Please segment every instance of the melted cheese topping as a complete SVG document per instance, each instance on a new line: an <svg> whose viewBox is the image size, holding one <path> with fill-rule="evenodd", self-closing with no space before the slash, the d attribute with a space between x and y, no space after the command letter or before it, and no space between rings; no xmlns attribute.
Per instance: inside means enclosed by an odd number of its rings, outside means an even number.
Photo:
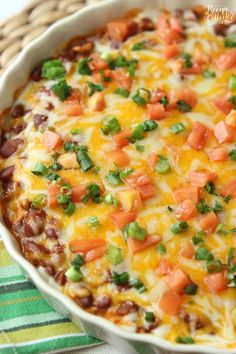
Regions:
<svg viewBox="0 0 236 354"><path fill-rule="evenodd" d="M54 156L42 143L43 130L35 129L33 119L35 114L48 115L47 129L53 129L64 141L72 139L70 133L72 129L81 129L78 139L79 143L87 146L92 160L100 169L97 175L91 170L85 173L80 168L57 171L63 180L73 186L91 183L103 183L106 194L111 193L114 197L118 191L130 189L124 183L116 187L110 184L106 176L112 168L108 165L104 154L115 149L111 135L104 135L100 130L103 118L108 115L116 116L122 128L131 128L147 119L147 108L136 104L131 98L138 89L143 87L151 92L158 87L166 91L186 87L190 88L197 93L197 103L191 112L184 113L177 110L170 110L167 118L158 121L158 128L145 134L145 138L137 143L143 146L144 152L137 151L134 144L129 144L123 148L130 158L130 169L141 169L147 173L156 189L156 195L148 200L143 201L136 220L151 235L159 235L166 250L166 254L159 254L155 245L133 255L129 250L123 232L114 225L109 217L109 213L116 210L110 205L105 203L77 203L75 213L69 217L64 215L62 206L44 206L47 219L55 218L60 227L59 240L64 246L66 256L65 267L69 268L73 256L69 246L71 240L92 239L103 239L122 250L123 260L121 264L113 266L105 254L100 258L85 264L80 268L84 276L82 285L88 286L95 299L100 295L106 294L112 297L114 306L125 300L133 301L146 311L151 311L158 317L159 326L153 330L153 334L174 342L177 336L192 336L196 343L231 348L235 347L236 302L235 289L228 289L218 294L211 294L204 281L207 274L206 261L185 258L178 253L184 241L190 241L200 228L199 224L200 214L188 221L189 227L187 231L177 235L173 234L170 229L172 224L178 222L167 207L176 208L173 191L186 183L189 172L204 169L216 173L217 177L214 182L218 191L235 177L235 162L231 160L210 163L207 154L208 149L219 146L213 134L210 135L204 148L198 151L185 144L194 122L200 122L211 129L220 121L225 119L225 114L215 109L210 103L211 99L219 95L224 96L228 91L228 81L235 68L221 72L215 64L216 59L225 51L222 38L215 36L209 23L201 22L191 22L186 29L186 38L178 44L180 53L192 53L197 49L211 57L211 61L206 68L216 73L215 77L207 79L201 74L181 76L176 70L172 70L174 59L165 59L163 54L167 45L159 41L155 31L140 33L128 38L118 50L110 48L110 41L105 37L96 40L96 52L108 52L114 57L121 54L129 60L137 58L138 64L132 83L131 94L126 98L113 93L119 86L115 80L104 84L105 109L100 112L89 109L87 90L87 81L93 81L92 76L82 75L77 72L77 63L70 63L65 65L67 69L66 80L71 87L81 89L84 111L82 115L67 117L64 106L53 93L42 89L43 86L50 89L56 81L42 80L38 82L29 81L16 102L24 104L28 112L23 118L26 128L18 134L25 142L18 152L7 159L1 159L2 168L15 164L14 182L19 182L22 188L7 203L9 220L12 224L23 215L18 206L21 198L32 200L38 193L46 194L51 182L46 178L32 174L36 161L48 166L54 162ZM182 313L191 314L192 318L198 318L204 324L202 328L187 324L180 316L171 316L159 307L159 300L168 288L162 275L158 275L156 270L163 259L181 268L198 287L197 294L192 296L183 295ZM215 233L205 235L205 245L212 254L223 263L227 263L228 248L236 247L236 240L234 234L222 235ZM210 206L217 200L223 205L224 211L218 215L219 221L230 229L236 225L236 199L231 199L227 205L222 197L208 193L203 188L201 194ZM141 294L132 287L122 291L115 284L106 281L106 271L122 272L127 271L132 279L139 278L145 285L147 290ZM135 313L120 317L112 310L100 314L128 330L135 331L143 322L143 315ZM150 153L166 156L171 164L170 173L163 175L150 169L147 161ZM63 289L68 296L75 297L81 284L68 281ZM169 127L178 122L182 122L186 129L176 136ZM89 216L96 216L101 224L98 228L92 230L88 223ZM137 51L130 50L134 44L143 41L147 44L144 49ZM32 238L50 248L50 241L41 236ZM225 143L224 147L229 151L233 148L233 143ZM137 15L137 21L146 15L142 12ZM47 109L49 103L53 105L52 111ZM157 12L152 12L153 19L157 18ZM57 152L60 154L65 153L61 147ZM199 246L193 246L196 252Z"/></svg>

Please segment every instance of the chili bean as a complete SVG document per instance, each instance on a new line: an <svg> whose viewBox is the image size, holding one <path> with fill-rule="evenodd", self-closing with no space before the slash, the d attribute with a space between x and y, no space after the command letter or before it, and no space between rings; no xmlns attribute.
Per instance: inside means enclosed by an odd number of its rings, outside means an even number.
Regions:
<svg viewBox="0 0 236 354"><path fill-rule="evenodd" d="M112 300L110 296L106 295L101 295L103 296L98 296L96 299L94 304L97 309L100 310L106 310L111 306L112 302Z"/></svg>
<svg viewBox="0 0 236 354"><path fill-rule="evenodd" d="M47 121L48 117L46 115L36 114L33 117L34 126L37 130L40 126L41 125Z"/></svg>
<svg viewBox="0 0 236 354"><path fill-rule="evenodd" d="M53 228L47 228L45 231L46 236L51 239L57 239L58 237L58 236L55 229Z"/></svg>
<svg viewBox="0 0 236 354"><path fill-rule="evenodd" d="M31 75L32 80L36 82L40 81L41 80L42 68L43 67L40 66L36 67L33 71Z"/></svg>
<svg viewBox="0 0 236 354"><path fill-rule="evenodd" d="M25 236L28 237L32 237L40 235L44 230L44 227L46 215L44 211L42 210L36 210L30 209L27 213L23 221L24 233Z"/></svg>
<svg viewBox="0 0 236 354"><path fill-rule="evenodd" d="M18 149L19 145L23 144L24 142L24 140L20 138L18 138L11 140L7 140L1 145L0 150L0 155L4 158L6 158L10 156L15 153Z"/></svg>
<svg viewBox="0 0 236 354"><path fill-rule="evenodd" d="M53 110L54 108L54 106L50 101L47 105L46 109L49 111Z"/></svg>
<svg viewBox="0 0 236 354"><path fill-rule="evenodd" d="M58 244L56 244L52 247L51 252L54 253L59 253L57 254L62 253L64 252L64 248L62 244L61 246L58 242Z"/></svg>
<svg viewBox="0 0 236 354"><path fill-rule="evenodd" d="M45 269L48 274L48 275L53 276L55 275L55 269L53 265L51 264L46 264L45 267Z"/></svg>
<svg viewBox="0 0 236 354"><path fill-rule="evenodd" d="M14 191L15 187L15 183L13 181L9 180L7 181L3 181L3 182L2 186L5 194L10 194Z"/></svg>
<svg viewBox="0 0 236 354"><path fill-rule="evenodd" d="M76 303L83 308L87 308L92 306L93 304L94 298L93 300L93 295L91 294L85 297L80 298L78 297L75 298Z"/></svg>
<svg viewBox="0 0 236 354"><path fill-rule="evenodd" d="M61 286L65 285L66 281L66 279L65 272L62 270L58 271L57 271L54 277L57 283L58 282Z"/></svg>
<svg viewBox="0 0 236 354"><path fill-rule="evenodd" d="M50 254L50 253L49 249L44 246L44 245L36 243L37 242L31 241L26 241L24 245L24 249L28 251L31 251L37 254L43 253L44 254Z"/></svg>
<svg viewBox="0 0 236 354"><path fill-rule="evenodd" d="M216 35L221 36L226 36L226 32L228 27L226 24L220 23L216 23L213 28Z"/></svg>
<svg viewBox="0 0 236 354"><path fill-rule="evenodd" d="M130 313L137 312L138 310L138 305L132 301L124 301L126 302L122 302L117 309L116 312L118 315L122 316L126 315Z"/></svg>
<svg viewBox="0 0 236 354"><path fill-rule="evenodd" d="M11 179L12 178L15 166L14 165L10 165L12 166L9 166L5 168L0 171L0 180L5 181L7 181Z"/></svg>
<svg viewBox="0 0 236 354"><path fill-rule="evenodd" d="M139 23L139 30L142 31L153 31L155 29L155 25L153 21L149 18L147 17L145 17L141 19Z"/></svg>
<svg viewBox="0 0 236 354"><path fill-rule="evenodd" d="M22 117L25 113L25 108L23 104L19 104L15 105L12 109L10 114L11 116L11 118L17 118Z"/></svg>

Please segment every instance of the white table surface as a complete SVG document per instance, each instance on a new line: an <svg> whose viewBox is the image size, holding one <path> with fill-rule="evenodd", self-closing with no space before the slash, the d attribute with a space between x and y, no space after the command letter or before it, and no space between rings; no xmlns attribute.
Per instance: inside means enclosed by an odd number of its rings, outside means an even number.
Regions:
<svg viewBox="0 0 236 354"><path fill-rule="evenodd" d="M11 0L3 1L5 0L0 0L0 21L3 21L9 17L16 14L27 5L30 1L28 0ZM100 345L89 349L83 349L76 351L71 352L69 353L78 354L124 354L117 351L109 345ZM46 0L41 0L42 2Z"/></svg>

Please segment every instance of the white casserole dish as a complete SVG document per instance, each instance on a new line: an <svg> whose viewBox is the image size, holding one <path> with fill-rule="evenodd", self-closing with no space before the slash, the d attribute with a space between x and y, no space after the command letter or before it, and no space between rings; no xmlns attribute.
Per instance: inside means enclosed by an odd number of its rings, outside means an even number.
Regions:
<svg viewBox="0 0 236 354"><path fill-rule="evenodd" d="M129 8L142 7L146 6L153 1L157 7L171 9L188 7L198 3L209 5L207 1L195 1L182 0L181 2L177 0L169 3L159 0L106 0L87 7L69 17L59 21L48 29L45 33L38 38L26 48L22 52L16 61L5 71L0 80L0 113L11 105L16 89L25 84L32 69L43 59L51 54L62 44L75 35L83 35L88 33L92 30L103 25L109 20L122 16ZM46 279L40 274L38 270L21 255L17 242L13 236L1 222L0 224L0 233L8 251L26 274L40 291L44 297L53 308L59 312L71 318L73 322L82 326L87 333L91 335L102 339L117 348L123 353L128 354L142 353L151 354L196 353L215 354L232 353L236 353L236 349L225 350L202 345L175 345L168 342L153 335L147 334L134 334L127 332L104 319L90 314L81 309L70 299L47 283ZM235 11L236 7L236 3L229 0L224 2L223 7L228 7L229 11ZM214 1L214 7L222 7L222 1Z"/></svg>

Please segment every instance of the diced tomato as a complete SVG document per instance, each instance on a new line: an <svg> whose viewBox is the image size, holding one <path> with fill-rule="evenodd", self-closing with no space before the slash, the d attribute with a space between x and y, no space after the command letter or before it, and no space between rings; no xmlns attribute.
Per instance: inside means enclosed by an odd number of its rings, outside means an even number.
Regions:
<svg viewBox="0 0 236 354"><path fill-rule="evenodd" d="M132 188L136 188L139 186L147 185L152 183L152 181L150 177L144 171L140 170L136 170L136 171L132 173L127 177L125 178L125 182Z"/></svg>
<svg viewBox="0 0 236 354"><path fill-rule="evenodd" d="M236 197L236 179L234 180L233 180L221 189L221 194L224 196L230 195L232 198L235 197Z"/></svg>
<svg viewBox="0 0 236 354"><path fill-rule="evenodd" d="M168 94L168 99L169 105L168 103L168 108L177 108L177 102L180 100L182 100L189 104L192 108L193 107L196 105L197 101L197 96L196 92L191 89L185 88L181 89L177 89L171 90Z"/></svg>
<svg viewBox="0 0 236 354"><path fill-rule="evenodd" d="M192 200L187 199L182 202L183 203L178 204L177 210L175 211L174 216L178 219L182 221L187 221L197 215L197 210L195 204Z"/></svg>
<svg viewBox="0 0 236 354"><path fill-rule="evenodd" d="M106 241L102 239L83 239L77 240L75 239L70 241L70 249L72 253L86 253L96 248L105 247L106 245Z"/></svg>
<svg viewBox="0 0 236 354"><path fill-rule="evenodd" d="M135 221L136 217L137 217L137 213L135 212L128 212L120 211L118 212L113 212L109 213L109 216L114 224L119 228L122 229L128 224L134 221Z"/></svg>
<svg viewBox="0 0 236 354"><path fill-rule="evenodd" d="M162 98L168 95L166 93L164 90L158 88L153 90L152 89L150 103L152 104L159 103L161 99Z"/></svg>
<svg viewBox="0 0 236 354"><path fill-rule="evenodd" d="M220 57L216 59L216 64L220 70L224 71L230 69L236 65L236 49L234 48L233 48L229 50L228 49L226 53L221 55Z"/></svg>
<svg viewBox="0 0 236 354"><path fill-rule="evenodd" d="M189 68L181 67L180 72L180 74L185 75L197 75L201 73L202 73L203 70L201 66L196 63L194 63L192 67Z"/></svg>
<svg viewBox="0 0 236 354"><path fill-rule="evenodd" d="M216 138L219 143L231 142L234 141L235 137L235 132L232 127L231 127L225 123L226 122L222 120L217 124L215 125L214 129L214 133Z"/></svg>
<svg viewBox="0 0 236 354"><path fill-rule="evenodd" d="M210 274L204 278L204 281L207 286L209 290L212 294L217 294L227 289L228 281L222 272L217 272L219 273Z"/></svg>
<svg viewBox="0 0 236 354"><path fill-rule="evenodd" d="M174 198L176 203L179 204L186 200L192 200L194 204L198 203L199 199L199 191L198 187L194 186L185 186L187 187L182 187L175 190L173 193Z"/></svg>
<svg viewBox="0 0 236 354"><path fill-rule="evenodd" d="M228 158L228 152L226 148L224 147L220 147L218 148L214 148L210 150L207 151L209 159L211 162L216 161L226 161Z"/></svg>
<svg viewBox="0 0 236 354"><path fill-rule="evenodd" d="M146 236L145 240L143 241L136 240L133 238L129 237L127 240L128 247L132 254L134 254L144 250L158 243L161 239L161 237L157 236Z"/></svg>
<svg viewBox="0 0 236 354"><path fill-rule="evenodd" d="M174 43L182 41L183 37L181 36L179 32L173 29L168 29L164 31L158 30L156 31L158 38L163 42L169 45Z"/></svg>
<svg viewBox="0 0 236 354"><path fill-rule="evenodd" d="M194 171L189 173L188 177L188 181L193 185L200 187L204 187L208 182L211 182L218 176L213 172L205 170L200 170L198 171Z"/></svg>
<svg viewBox="0 0 236 354"><path fill-rule="evenodd" d="M65 111L66 115L71 116L77 116L77 115L79 116L83 114L83 109L80 103L67 103L65 106Z"/></svg>
<svg viewBox="0 0 236 354"><path fill-rule="evenodd" d="M104 254L106 250L106 246L101 246L103 247L100 247L93 249L89 251L85 254L84 259L85 263L88 263L102 257Z"/></svg>
<svg viewBox="0 0 236 354"><path fill-rule="evenodd" d="M164 259L162 259L157 269L156 268L156 273L159 275L166 275L170 274L173 268L171 264L170 264L168 260Z"/></svg>
<svg viewBox="0 0 236 354"><path fill-rule="evenodd" d="M170 289L179 294L183 294L183 291L186 286L187 285L191 283L190 279L189 278L180 268L176 267L170 272L171 273L164 278L164 279Z"/></svg>
<svg viewBox="0 0 236 354"><path fill-rule="evenodd" d="M63 142L60 136L57 134L49 130L44 132L42 142L45 147L47 147L48 150L53 150L58 148L61 147L61 146Z"/></svg>
<svg viewBox="0 0 236 354"><path fill-rule="evenodd" d="M71 169L78 168L79 166L77 159L76 154L75 152L70 152L63 154L58 157L58 161L61 166L65 169Z"/></svg>
<svg viewBox="0 0 236 354"><path fill-rule="evenodd" d="M100 71L98 70L103 70L108 68L108 62L106 60L102 59L100 55L98 53L94 53L89 57L92 59L88 64L91 70Z"/></svg>
<svg viewBox="0 0 236 354"><path fill-rule="evenodd" d="M195 49L193 57L194 62L195 62L200 65L207 64L209 64L211 60L211 57L207 54L203 52L199 49Z"/></svg>
<svg viewBox="0 0 236 354"><path fill-rule="evenodd" d="M227 114L233 109L233 105L232 102L229 101L229 96L230 98L231 94L227 94L226 96L217 96L211 100L212 105L217 109L226 114Z"/></svg>
<svg viewBox="0 0 236 354"><path fill-rule="evenodd" d="M168 314L173 316L177 316L179 314L183 300L183 296L182 296L175 292L171 290L167 290L162 296L159 301L159 308Z"/></svg>
<svg viewBox="0 0 236 354"><path fill-rule="evenodd" d="M118 199L123 210L127 212L131 211L135 211L139 209L140 208L142 203L139 191L133 189L131 190L126 190L118 192L116 194L117 199Z"/></svg>
<svg viewBox="0 0 236 354"><path fill-rule="evenodd" d="M116 146L118 149L122 149L124 147L129 144L129 142L128 138L131 136L132 132L130 129L124 129L124 130L112 136L112 139L116 145Z"/></svg>
<svg viewBox="0 0 236 354"><path fill-rule="evenodd" d="M201 218L199 222L201 229L205 232L210 233L214 233L215 230L219 222L217 217L215 213L214 212L210 212L212 213L209 213L205 216Z"/></svg>
<svg viewBox="0 0 236 354"><path fill-rule="evenodd" d="M87 192L87 185L85 184L81 184L72 188L71 199L72 202L76 203L80 203L82 198L84 197Z"/></svg>
<svg viewBox="0 0 236 354"><path fill-rule="evenodd" d="M205 145L209 135L210 130L206 126L199 122L194 122L193 125L192 130L187 139L187 144L191 147L197 150L201 150L204 146Z"/></svg>
<svg viewBox="0 0 236 354"><path fill-rule="evenodd" d="M89 107L92 111L103 111L106 105L104 94L103 92L95 92L89 99L88 103Z"/></svg>
<svg viewBox="0 0 236 354"><path fill-rule="evenodd" d="M57 200L57 196L61 193L60 192L61 187L59 185L51 184L49 187L47 192L48 196L48 204L49 206L53 206L58 204Z"/></svg>
<svg viewBox="0 0 236 354"><path fill-rule="evenodd" d="M103 69L105 70L95 71L93 72L92 75L93 78L96 83L103 83L101 84L105 85L107 84L106 80L107 78L110 82L110 79L112 79L112 71L109 69Z"/></svg>
<svg viewBox="0 0 236 354"><path fill-rule="evenodd" d="M156 153L152 153L148 156L147 161L149 166L152 171L156 170L155 169L156 164L158 160L158 157Z"/></svg>
<svg viewBox="0 0 236 354"><path fill-rule="evenodd" d="M180 247L179 255L185 258L192 259L195 254L195 251L191 243L192 242L187 241L183 241L181 244L181 249Z"/></svg>
<svg viewBox="0 0 236 354"><path fill-rule="evenodd" d="M229 126L233 128L236 128L236 110L232 109L228 115L227 115L225 119L226 123Z"/></svg>
<svg viewBox="0 0 236 354"><path fill-rule="evenodd" d="M165 50L164 52L164 56L167 60L168 59L175 57L179 55L179 49L177 45L178 44L173 43L175 44L168 45Z"/></svg>
<svg viewBox="0 0 236 354"><path fill-rule="evenodd" d="M164 106L162 104L158 103L154 104L147 104L147 114L149 119L156 120L162 120L162 119L166 118L167 114L165 111Z"/></svg>
<svg viewBox="0 0 236 354"><path fill-rule="evenodd" d="M112 71L112 75L113 79L117 81L120 86L125 89L130 90L132 85L132 79L124 70L120 69L118 70L116 70Z"/></svg>
<svg viewBox="0 0 236 354"><path fill-rule="evenodd" d="M116 149L118 150L115 150L105 153L105 156L107 163L113 167L115 163L119 168L123 168L129 165L130 161L129 156L125 151Z"/></svg>
<svg viewBox="0 0 236 354"><path fill-rule="evenodd" d="M133 34L135 31L135 26L136 28L134 21L132 21L128 19L119 19L109 22L107 25L107 29L109 38L116 41L122 42L127 39L129 35Z"/></svg>
<svg viewBox="0 0 236 354"><path fill-rule="evenodd" d="M146 200L156 195L156 189L152 184L149 184L145 185L137 186L137 189L139 192L142 200Z"/></svg>

